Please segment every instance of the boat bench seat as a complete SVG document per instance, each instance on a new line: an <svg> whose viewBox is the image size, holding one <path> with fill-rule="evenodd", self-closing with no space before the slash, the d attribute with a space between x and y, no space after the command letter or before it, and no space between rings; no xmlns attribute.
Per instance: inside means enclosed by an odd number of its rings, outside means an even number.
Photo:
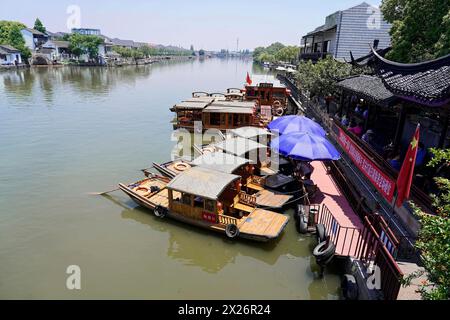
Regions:
<svg viewBox="0 0 450 320"><path fill-rule="evenodd" d="M236 203L232 206L236 209L240 211L248 212L250 213L254 211L255 209L256 208L240 203Z"/></svg>

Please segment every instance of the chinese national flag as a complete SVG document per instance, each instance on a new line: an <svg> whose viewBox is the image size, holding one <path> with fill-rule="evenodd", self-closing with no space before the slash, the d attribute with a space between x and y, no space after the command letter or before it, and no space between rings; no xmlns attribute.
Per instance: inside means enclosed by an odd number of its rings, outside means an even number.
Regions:
<svg viewBox="0 0 450 320"><path fill-rule="evenodd" d="M415 164L418 147L419 139L419 134L420 124L418 124L413 138L409 146L398 177L397 182L397 195L396 206L400 208L403 204L403 202L409 198L410 191L412 183Z"/></svg>
<svg viewBox="0 0 450 320"><path fill-rule="evenodd" d="M253 84L252 83L252 81L248 72L247 71L246 83L249 85Z"/></svg>

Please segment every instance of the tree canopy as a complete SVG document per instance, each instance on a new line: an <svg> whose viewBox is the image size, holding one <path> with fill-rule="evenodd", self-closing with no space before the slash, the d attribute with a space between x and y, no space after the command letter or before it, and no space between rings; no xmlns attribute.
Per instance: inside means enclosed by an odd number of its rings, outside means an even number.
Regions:
<svg viewBox="0 0 450 320"><path fill-rule="evenodd" d="M0 44L5 44L13 46L21 52L22 57L26 60L31 57L31 53L29 49L25 46L25 41L20 31L27 26L19 22L9 21L0 21Z"/></svg>
<svg viewBox="0 0 450 320"><path fill-rule="evenodd" d="M297 57L299 52L299 48L295 46L286 46L279 42L276 42L267 47L258 47L254 49L253 54L254 60L260 62L273 62L277 61L284 62L294 62Z"/></svg>
<svg viewBox="0 0 450 320"><path fill-rule="evenodd" d="M318 62L314 64L310 61L300 63L298 67L298 71L296 74L297 81L298 81L302 90L309 91L312 96L325 96L336 92L336 85L339 80L354 75L362 74L369 70L361 68L353 68L350 64L346 63L340 62L329 56L324 59L319 60Z"/></svg>
<svg viewBox="0 0 450 320"><path fill-rule="evenodd" d="M45 27L39 18L36 18L34 25L34 29L41 32L46 34L47 31Z"/></svg>
<svg viewBox="0 0 450 320"><path fill-rule="evenodd" d="M450 53L450 0L383 0L381 7L384 17L388 22L392 23L391 35L392 39L392 49L388 54L388 58L399 62L410 63L418 62L435 58L446 55Z"/></svg>
<svg viewBox="0 0 450 320"><path fill-rule="evenodd" d="M70 42L69 49L74 55L79 57L83 54L88 54L90 59L97 59L99 51L99 45L103 43L103 39L97 36L91 35L84 35L75 33L70 35L69 40Z"/></svg>

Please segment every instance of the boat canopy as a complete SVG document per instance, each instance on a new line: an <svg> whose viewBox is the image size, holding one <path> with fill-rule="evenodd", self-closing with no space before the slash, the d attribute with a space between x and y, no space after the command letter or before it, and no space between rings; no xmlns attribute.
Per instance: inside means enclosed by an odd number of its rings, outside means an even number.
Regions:
<svg viewBox="0 0 450 320"><path fill-rule="evenodd" d="M244 156L248 152L262 148L266 148L268 147L253 140L238 137L230 139L227 139L216 144L213 146L218 149L222 150L227 153L235 155L239 157Z"/></svg>
<svg viewBox="0 0 450 320"><path fill-rule="evenodd" d="M218 99L217 97L203 96L199 97L193 97L182 101L185 102L205 102L210 103Z"/></svg>
<svg viewBox="0 0 450 320"><path fill-rule="evenodd" d="M207 107L210 103L211 102L189 102L185 101L187 102L182 102L175 105L174 108L176 110L192 109L196 109L201 110Z"/></svg>
<svg viewBox="0 0 450 320"><path fill-rule="evenodd" d="M199 167L193 167L174 177L167 186L167 188L177 191L191 194L213 200L217 200L221 194L229 184L241 178L240 176L226 173L205 168Z"/></svg>
<svg viewBox="0 0 450 320"><path fill-rule="evenodd" d="M268 129L249 126L245 127L243 127L231 130L230 131L233 135L244 138L249 139L261 136L265 136L274 135L267 130Z"/></svg>
<svg viewBox="0 0 450 320"><path fill-rule="evenodd" d="M204 168L215 170L226 173L232 173L240 167L246 164L254 163L253 161L222 152L213 152L211 153L206 153L198 157L191 162L192 165L197 166Z"/></svg>
<svg viewBox="0 0 450 320"><path fill-rule="evenodd" d="M253 114L254 112L253 108L248 108L236 106L226 106L214 105L210 105L204 109L204 112L209 113L226 113L247 114Z"/></svg>

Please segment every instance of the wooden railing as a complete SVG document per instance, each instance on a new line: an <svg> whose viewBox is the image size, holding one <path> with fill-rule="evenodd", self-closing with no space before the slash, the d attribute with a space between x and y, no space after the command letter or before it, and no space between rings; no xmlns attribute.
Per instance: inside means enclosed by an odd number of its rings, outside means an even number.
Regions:
<svg viewBox="0 0 450 320"><path fill-rule="evenodd" d="M385 300L396 300L399 292L403 276L403 274L394 258L392 252L396 252L399 248L395 245L395 241L389 242L391 246L389 249L384 238L378 233L368 217L364 218L363 228L349 227L342 226L334 217L328 208L323 204L316 221L324 225L327 231L331 241L336 245L336 253L345 256L349 256L362 261L364 266L368 268L375 266L379 268L381 283L379 288L382 292ZM387 228L387 233L392 234Z"/></svg>
<svg viewBox="0 0 450 320"><path fill-rule="evenodd" d="M323 224L327 231L331 241L335 244L337 253L342 256L357 257L358 244L361 240L361 230L355 227L350 227L342 226L333 215L326 205L322 205L317 216L317 223Z"/></svg>
<svg viewBox="0 0 450 320"><path fill-rule="evenodd" d="M248 194L243 191L241 191L239 195L239 202L250 206L256 206L256 197Z"/></svg>
<svg viewBox="0 0 450 320"><path fill-rule="evenodd" d="M236 218L224 215L218 214L218 219L220 224L226 225L231 224L238 225L238 219Z"/></svg>
<svg viewBox="0 0 450 320"><path fill-rule="evenodd" d="M366 267L368 267L372 264L379 268L381 281L381 290L383 293L385 300L396 300L400 289L403 276L403 274L391 253L385 245L382 239L375 229L367 216L364 220L364 226L362 239L364 240L359 243L358 250L358 258L363 261Z"/></svg>

